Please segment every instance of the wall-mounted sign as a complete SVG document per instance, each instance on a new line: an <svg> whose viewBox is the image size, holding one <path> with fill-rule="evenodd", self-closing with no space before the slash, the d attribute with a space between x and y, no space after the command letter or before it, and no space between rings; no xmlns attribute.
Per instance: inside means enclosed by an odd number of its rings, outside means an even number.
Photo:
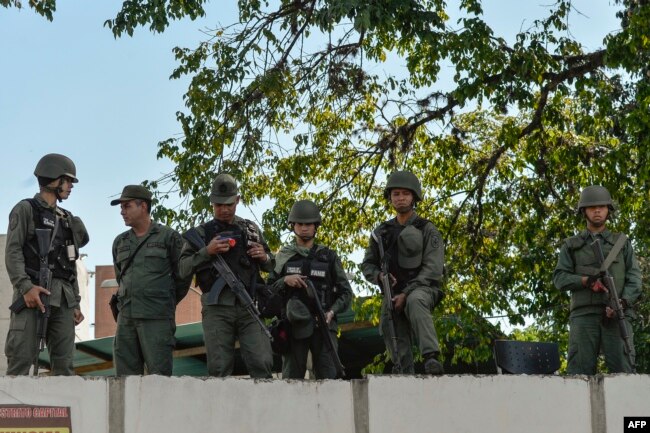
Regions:
<svg viewBox="0 0 650 433"><path fill-rule="evenodd" d="M0 405L0 433L72 433L71 424L70 407L25 405Z"/></svg>

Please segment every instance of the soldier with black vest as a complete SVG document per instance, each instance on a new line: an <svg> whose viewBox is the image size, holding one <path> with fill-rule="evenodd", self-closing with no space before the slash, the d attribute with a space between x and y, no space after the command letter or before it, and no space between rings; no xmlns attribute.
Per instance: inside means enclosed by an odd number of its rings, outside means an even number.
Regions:
<svg viewBox="0 0 650 433"><path fill-rule="evenodd" d="M69 198L74 183L78 182L75 165L68 157L58 154L47 154L40 159L34 171L41 191L32 198L20 201L12 210L9 217L5 257L7 272L14 288L13 301L23 297L27 307L18 313L12 312L5 350L8 361L7 375L27 375L38 353L36 330L36 308L44 312L45 308L40 298L41 292L49 296L50 314L46 338L51 364L51 370L53 375L73 375L74 327L85 318L79 308L80 294L77 280L76 261L79 256L79 249L88 243L89 237L85 227L80 218L74 216L56 204ZM49 292L39 285L39 258L35 229L51 229L52 233L48 263L52 276Z"/></svg>
<svg viewBox="0 0 650 433"><path fill-rule="evenodd" d="M179 270L179 262L183 241L179 233L172 229L151 219L152 193L142 185L128 185L123 188L121 196L111 201L112 206L120 205L120 212L125 224L131 228L117 236L113 242L112 251L115 273L119 286L117 294L117 307L119 311L113 349L116 375L141 375L145 373L152 374L171 376L173 367L173 350L175 346L175 307L187 294L192 277L181 278Z"/></svg>
<svg viewBox="0 0 650 433"><path fill-rule="evenodd" d="M336 379L337 373L332 356L327 350L327 346L322 332L317 331L317 326L322 326L315 318L317 308L311 294L307 292L307 279L311 281L322 306L329 331L336 350L337 319L337 315L349 308L353 294L347 277L340 260L334 251L322 245L316 244L314 239L318 228L321 223L321 216L317 205L309 200L301 200L294 203L289 214L288 222L295 236L294 242L282 247L276 256L275 270L269 276L268 281L274 293L281 295L284 301L283 315L291 324L291 335L288 353L283 355L283 378L301 379L305 377L308 352L312 354L313 368L316 379Z"/></svg>
<svg viewBox="0 0 650 433"><path fill-rule="evenodd" d="M628 320L636 318L633 306L641 293L641 272L630 240L623 234L610 232L606 226L607 219L614 213L614 207L609 191L601 186L587 186L581 193L577 211L585 218L587 226L581 233L565 240L562 245L557 265L553 274L553 281L556 287L571 294L569 343L567 373L596 375L598 354L604 353L606 367L610 373L633 372L633 367L624 352L624 345L617 322L614 306L610 305L607 289L601 280L601 272L600 265L591 245L595 240L599 239L604 257L612 256L608 270L612 276L625 314L625 325L631 337L633 332ZM634 349L632 344L630 356L634 358Z"/></svg>
<svg viewBox="0 0 650 433"><path fill-rule="evenodd" d="M416 203L422 200L422 191L420 182L413 173L406 171L397 171L389 176L383 195L390 203L397 213L396 217L380 225L376 230L382 240L386 258L380 257L379 247L375 239L371 236L363 261L360 267L366 279L372 283L379 284L381 277L381 260L388 260L389 280L392 286L393 296L392 302L395 310L394 322L398 353L394 353L389 329L388 306L385 298L382 304L381 327L384 340L394 362L401 365L401 371L394 370L395 373L408 374L415 373L412 352L412 336L424 358L424 369L426 374L443 374L443 368L438 359L440 350L431 312L442 296L441 287L444 271L444 246L442 238L436 227L429 221L418 216L415 211Z"/></svg>
<svg viewBox="0 0 650 433"><path fill-rule="evenodd" d="M189 241L186 233L180 263L181 275L188 276L196 275L196 280L202 292L202 320L209 375L223 377L232 375L234 365L235 343L239 339L241 354L250 376L254 378L270 378L272 373L272 353L269 339L229 286L219 283L223 280L211 263L220 254L228 266L244 285L251 297L256 298L256 288L263 283L259 270L270 272L273 268L274 259L259 228L251 221L236 216L236 208L240 200L237 182L230 174L219 174L213 183L210 197L215 219L192 229L197 232L205 246L198 248Z"/></svg>

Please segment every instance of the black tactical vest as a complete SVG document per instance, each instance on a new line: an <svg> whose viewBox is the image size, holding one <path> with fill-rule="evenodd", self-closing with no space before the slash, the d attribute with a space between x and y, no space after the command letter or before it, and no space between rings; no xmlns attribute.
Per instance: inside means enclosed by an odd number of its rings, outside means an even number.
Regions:
<svg viewBox="0 0 650 433"><path fill-rule="evenodd" d="M411 269L404 269L399 266L398 261L398 251L397 240L400 234L405 227L397 223L392 224L385 222L380 225L379 230L383 240L385 253L387 257L388 263L389 273L396 277L397 282L393 289L394 294L400 294L411 279L416 278L422 267ZM412 225L419 230L423 230L424 226L430 221L418 216L413 221Z"/></svg>
<svg viewBox="0 0 650 433"><path fill-rule="evenodd" d="M36 229L52 229L54 238L51 242L51 247L48 256L48 263L53 277L67 280L72 282L76 277L76 262L77 254L70 225L70 213L62 208L57 208L60 214L58 228L56 222L56 215L51 209L43 207L34 199L24 199L32 205L34 225ZM38 279L40 264L38 253L38 243L35 234L32 234L23 247L23 253L25 260L25 268L33 284L39 284ZM67 250L70 245L74 254L74 260L69 260Z"/></svg>
<svg viewBox="0 0 650 433"><path fill-rule="evenodd" d="M242 282L251 296L255 297L255 289L257 281L261 281L258 265L251 260L247 253L249 237L248 229L237 224L229 224L217 220L213 220L202 225L205 232L204 241L206 245L217 235L226 238L231 238L235 239L235 245L227 252L221 255L232 271ZM196 274L197 283L203 293L209 292L212 286L219 276L214 268L211 264L207 264L197 269Z"/></svg>
<svg viewBox="0 0 650 433"><path fill-rule="evenodd" d="M306 276L310 279L317 291L320 300L324 310L329 309L338 296L338 292L335 282L334 266L336 259L336 254L331 250L325 247L316 252L316 244L310 251L309 255L305 257L299 254L295 255L284 264L282 275L289 275L298 274ZM293 290L288 294L287 299L293 297L300 300L314 312L316 311L315 304L307 295L305 290L300 289L298 290Z"/></svg>

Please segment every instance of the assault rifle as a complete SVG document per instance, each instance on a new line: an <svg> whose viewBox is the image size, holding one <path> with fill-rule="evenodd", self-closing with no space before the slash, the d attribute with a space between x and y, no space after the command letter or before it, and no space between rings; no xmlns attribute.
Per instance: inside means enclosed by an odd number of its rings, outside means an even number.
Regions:
<svg viewBox="0 0 650 433"><path fill-rule="evenodd" d="M382 236L376 230L372 232L372 236L378 245L380 258L381 277L379 281L382 291L385 303L388 309L388 325L386 330L392 346L392 358L395 369L398 374L402 374L402 368L398 349L396 328L395 327L395 322L396 312L393 303L393 295L389 275L388 264L388 260L385 253Z"/></svg>
<svg viewBox="0 0 650 433"><path fill-rule="evenodd" d="M317 312L318 326L321 330L322 335L336 369L337 374L337 378L343 378L345 375L345 370L337 352L331 333L329 331L329 326L326 320L325 315L319 295L316 289L311 281L307 278L306 282L309 291L308 296L313 299L316 306Z"/></svg>
<svg viewBox="0 0 650 433"><path fill-rule="evenodd" d="M49 263L48 256L50 248L52 229L35 229L35 234L37 238L39 261L40 261L38 278L39 286L49 291L51 287L52 272L49 267ZM39 354L45 349L47 342L47 330L50 313L49 295L40 292L39 296L45 310L43 313L39 308L36 312L37 316L36 332L37 340L37 349L33 364L33 375L37 377L39 365ZM11 311L17 314L27 307L23 296L21 296L9 307Z"/></svg>
<svg viewBox="0 0 650 433"><path fill-rule="evenodd" d="M590 244L591 245L598 263L601 267L601 278L609 293L610 303L613 307L618 322L619 332L624 344L624 350L632 368L633 373L635 370L635 359L632 347L632 340L628 331L625 320L625 316L621 302L618 294L613 276L610 273L608 269L602 269L602 265L605 260L599 238Z"/></svg>
<svg viewBox="0 0 650 433"><path fill-rule="evenodd" d="M212 266L219 276L219 277L213 284L208 294L206 301L208 305L216 305L219 295L226 286L230 287L242 305L258 324L268 338L273 342L273 338L263 321L260 318L260 314L245 286L233 272L220 254L217 254L213 259ZM194 227L183 234L183 237L197 250L205 246L205 242ZM230 240L235 241L231 237Z"/></svg>

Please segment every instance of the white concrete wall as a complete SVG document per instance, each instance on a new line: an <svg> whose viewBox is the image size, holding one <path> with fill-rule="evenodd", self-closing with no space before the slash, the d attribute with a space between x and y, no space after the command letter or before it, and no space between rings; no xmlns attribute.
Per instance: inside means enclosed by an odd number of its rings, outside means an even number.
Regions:
<svg viewBox="0 0 650 433"><path fill-rule="evenodd" d="M289 433L377 433L390 432L495 433L524 432L618 433L623 431L623 417L628 416L650 416L650 375L614 375L593 377L529 376L464 376L418 377L374 376L358 381L299 381L203 378L170 378L155 376L120 378L42 377L0 377L0 404L34 404L71 407L73 431L100 433L150 433L195 431Z"/></svg>
<svg viewBox="0 0 650 433"><path fill-rule="evenodd" d="M354 433L353 408L350 382L340 381L311 382L303 381L260 380L229 378L168 378L150 376L128 378L126 382L125 417L125 432L204 432L209 425L209 431L242 433L265 432Z"/></svg>
<svg viewBox="0 0 650 433"><path fill-rule="evenodd" d="M72 432L109 433L108 400L108 381L103 378L59 377L40 377L36 378L31 376L17 377L9 377L5 376L0 378L0 404L19 404L61 406L67 406L71 407Z"/></svg>
<svg viewBox="0 0 650 433"><path fill-rule="evenodd" d="M604 377L604 392L607 433L621 433L624 431L623 426L623 420L625 416L650 416L650 376L646 375L613 375Z"/></svg>
<svg viewBox="0 0 650 433"><path fill-rule="evenodd" d="M403 431L405 420L409 420L408 433L451 432L455 433L476 432L514 432L541 433L556 432L591 433L590 400L589 389L585 380L553 377L503 375L499 376L446 376L415 379L411 377L374 377L368 382L370 433L385 433Z"/></svg>
<svg viewBox="0 0 650 433"><path fill-rule="evenodd" d="M80 308L85 317L84 321L75 327L75 341L85 341L94 338L94 334L91 336L91 311L89 291L89 287L90 275L83 259L76 260L77 278L81 297L80 304Z"/></svg>

